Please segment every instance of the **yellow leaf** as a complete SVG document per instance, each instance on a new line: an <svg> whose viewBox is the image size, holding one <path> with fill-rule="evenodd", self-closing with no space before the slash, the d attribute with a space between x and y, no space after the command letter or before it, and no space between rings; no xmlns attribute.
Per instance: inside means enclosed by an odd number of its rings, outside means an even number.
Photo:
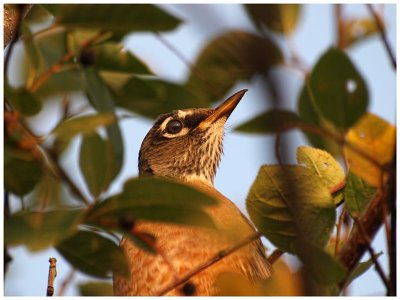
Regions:
<svg viewBox="0 0 400 300"><path fill-rule="evenodd" d="M395 127L386 121L375 115L367 113L350 129L346 136L346 143L349 143L352 147L346 145L344 149L346 157L352 172L372 186L379 187L386 179L383 173L383 166L392 161L396 143L396 131ZM381 167L377 166L372 160L378 163ZM363 152L365 155L360 154L359 151ZM354 151L355 147L358 151Z"/></svg>
<svg viewBox="0 0 400 300"><path fill-rule="evenodd" d="M219 274L214 283L215 286L218 290L218 296L263 296L260 284L252 284L246 277L241 274L230 272L225 272L220 274Z"/></svg>
<svg viewBox="0 0 400 300"><path fill-rule="evenodd" d="M263 285L264 295L269 296L300 296L304 295L303 286L301 276L297 273L293 273L287 265L281 260L278 260L273 266L273 274L270 278L265 281Z"/></svg>

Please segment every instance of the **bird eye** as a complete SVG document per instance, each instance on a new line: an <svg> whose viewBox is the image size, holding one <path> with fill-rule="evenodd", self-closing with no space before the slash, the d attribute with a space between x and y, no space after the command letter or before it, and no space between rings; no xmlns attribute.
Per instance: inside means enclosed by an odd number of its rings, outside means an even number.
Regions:
<svg viewBox="0 0 400 300"><path fill-rule="evenodd" d="M166 126L166 129L168 133L173 134L179 133L182 129L182 125L181 121L177 120L172 120L168 122Z"/></svg>

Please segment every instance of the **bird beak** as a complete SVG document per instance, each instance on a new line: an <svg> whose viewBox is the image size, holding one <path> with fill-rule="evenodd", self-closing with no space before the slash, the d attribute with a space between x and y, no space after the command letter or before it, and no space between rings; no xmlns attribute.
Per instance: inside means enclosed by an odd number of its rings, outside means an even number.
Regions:
<svg viewBox="0 0 400 300"><path fill-rule="evenodd" d="M207 118L200 122L197 128L204 130L208 128L214 123L225 116L226 120L227 120L232 112L236 107L244 95L247 91L247 89L244 89L240 91L235 93L216 108L214 110L211 115L207 117Z"/></svg>

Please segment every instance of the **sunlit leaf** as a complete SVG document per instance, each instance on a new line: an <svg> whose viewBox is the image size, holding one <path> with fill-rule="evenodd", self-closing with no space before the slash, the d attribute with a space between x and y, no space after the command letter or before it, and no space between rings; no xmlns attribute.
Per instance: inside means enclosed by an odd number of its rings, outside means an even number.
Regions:
<svg viewBox="0 0 400 300"><path fill-rule="evenodd" d="M339 186L344 184L345 179L345 175L340 165L328 152L318 149L310 147L302 146L297 149L297 162L308 167L313 172L315 176L319 177L327 188L331 191L335 190ZM335 204L339 203L343 198L343 194L339 193L334 199Z"/></svg>
<svg viewBox="0 0 400 300"><path fill-rule="evenodd" d="M4 181L5 189L14 194L20 196L22 196L31 191L40 180L42 175L42 166L41 162L30 153L25 151L21 151L10 147L4 147Z"/></svg>
<svg viewBox="0 0 400 300"><path fill-rule="evenodd" d="M134 178L127 181L124 185L123 192L100 203L93 208L89 217L89 222L102 224L101 219L118 221L127 214L131 215L133 219L141 219L176 223L192 225L198 226L213 227L213 221L203 209L208 205L216 204L216 200L208 195L184 184L170 181L159 178Z"/></svg>
<svg viewBox="0 0 400 300"><path fill-rule="evenodd" d="M115 113L115 109L114 98L109 89L99 75L95 68L85 68L84 72L85 76L85 90L88 98L92 106L100 113ZM122 134L118 123L111 123L106 128L106 132L111 145L113 166L111 179L114 179L119 173L122 167L124 156L124 150Z"/></svg>
<svg viewBox="0 0 400 300"><path fill-rule="evenodd" d="M247 133L264 133L268 134L271 133L275 133L295 127L300 123L299 117L294 113L289 111L278 109L272 109L242 124L235 128L235 130Z"/></svg>
<svg viewBox="0 0 400 300"><path fill-rule="evenodd" d="M379 117L369 113L364 115L361 119L355 126L351 128L346 136L346 141L359 150L355 151L350 147L345 145L344 151L351 170L356 175L370 185L374 187L380 186L382 182L385 182L386 176L383 176L382 168L375 165L372 161L373 160L383 166L384 165L392 161L396 143L396 128L392 125ZM367 157L360 154L360 152L367 156Z"/></svg>
<svg viewBox="0 0 400 300"><path fill-rule="evenodd" d="M301 276L297 273L293 273L285 263L281 260L280 260L273 264L273 276L264 281L262 286L263 290L263 295L268 296L300 296L304 295L303 284Z"/></svg>
<svg viewBox="0 0 400 300"><path fill-rule="evenodd" d="M130 274L127 262L122 249L110 240L98 234L87 231L80 231L58 244L56 248L67 261L78 270L86 274L100 278L110 278L113 272L125 277L129 277Z"/></svg>
<svg viewBox="0 0 400 300"><path fill-rule="evenodd" d="M132 77L120 88L114 90L116 97L115 97L117 105L140 114L147 117L154 118L163 113L166 113L178 109L201 107L206 107L208 106L207 102L199 100L188 88L171 82L160 80L144 80L136 77Z"/></svg>
<svg viewBox="0 0 400 300"><path fill-rule="evenodd" d="M378 33L378 28L375 20L371 18L355 18L348 20L343 20L343 29L344 27L343 34L343 47L348 47L353 45L377 33ZM384 27L383 21L381 24Z"/></svg>
<svg viewBox="0 0 400 300"><path fill-rule="evenodd" d="M99 134L95 133L83 137L81 146L79 159L80 169L91 194L96 198L104 191L105 191L110 183L111 178L110 173L112 169L111 152L111 148L108 141L103 139Z"/></svg>
<svg viewBox="0 0 400 300"><path fill-rule="evenodd" d="M274 66L282 62L283 58L280 50L273 41L265 37L242 31L237 30L226 32L212 40L204 47L194 64L189 78L186 84L189 90L199 95L199 98L213 102L224 96L233 86L238 80L249 79L254 75L258 73L264 74Z"/></svg>
<svg viewBox="0 0 400 300"><path fill-rule="evenodd" d="M262 233L278 248L288 252L293 253L294 249L294 244L299 237L320 246L324 246L328 240L335 222L335 206L329 191L321 179L315 175L313 171L308 168L301 166L262 166L250 190L246 200L246 206L250 216L257 229Z"/></svg>
<svg viewBox="0 0 400 300"><path fill-rule="evenodd" d="M339 49L331 48L322 55L313 69L310 78L309 87L311 95L311 99L317 110L323 117L331 122L341 129L346 129L352 126L366 111L368 104L368 92L366 83L356 68L346 54Z"/></svg>
<svg viewBox="0 0 400 300"><path fill-rule="evenodd" d="M256 285L243 275L238 273L228 272L224 272L217 275L214 285L218 292L216 296L263 296L261 285L260 284Z"/></svg>
<svg viewBox="0 0 400 300"><path fill-rule="evenodd" d="M170 15L154 5L146 4L65 4L63 5L46 5L47 8L51 10L56 17L56 24L64 26L68 28L91 28L98 29L98 28L123 32L136 31L158 31L171 30L179 26L180 20L175 17Z"/></svg>
<svg viewBox="0 0 400 300"><path fill-rule="evenodd" d="M309 91L304 85L299 95L298 104L298 112L300 117L303 122L317 127L321 127L329 130L334 131L333 125L331 126L321 118L312 103ZM317 148L325 150L329 152L334 155L340 154L340 150L337 144L328 138L323 137L309 132L304 130L303 133L305 134L311 145Z"/></svg>
<svg viewBox="0 0 400 300"><path fill-rule="evenodd" d="M114 123L116 120L116 116L110 113L101 113L94 115L86 115L69 119L60 123L52 132L56 136L61 139L67 140L72 138L78 134L88 135L94 133L98 127L108 125Z"/></svg>
<svg viewBox="0 0 400 300"><path fill-rule="evenodd" d="M90 281L88 282L80 283L79 286L80 296L113 296L113 288L112 283L105 282L101 281Z"/></svg>
<svg viewBox="0 0 400 300"><path fill-rule="evenodd" d="M272 30L281 33L290 33L294 31L297 25L299 17L300 9L301 8L299 4L244 4L245 8L255 24L258 28L262 28L263 25Z"/></svg>
<svg viewBox="0 0 400 300"><path fill-rule="evenodd" d="M12 215L11 217L6 219L4 225L5 243L10 246L24 245L31 251L37 251L42 250L54 245L58 242L72 234L78 229L78 226L83 216L83 210L54 210L56 211L38 212L24 212Z"/></svg>

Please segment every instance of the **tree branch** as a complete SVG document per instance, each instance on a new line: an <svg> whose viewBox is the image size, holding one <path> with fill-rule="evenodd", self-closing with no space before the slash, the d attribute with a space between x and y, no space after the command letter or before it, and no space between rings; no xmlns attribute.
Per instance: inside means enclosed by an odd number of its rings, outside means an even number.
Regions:
<svg viewBox="0 0 400 300"><path fill-rule="evenodd" d="M368 206L355 225L348 239L339 253L338 258L348 270L348 274L353 270L367 249L365 239L372 240L383 222L383 201L388 201L388 196L387 191L384 190L377 193ZM341 288L345 285L345 280L339 284Z"/></svg>
<svg viewBox="0 0 400 300"><path fill-rule="evenodd" d="M378 29L385 48L394 69L396 70L397 66L396 59L394 53L391 48L389 44L388 38L387 38L385 29L383 26L381 18L375 10L373 9L372 4L366 4L368 9L373 17L375 21L376 25Z"/></svg>

